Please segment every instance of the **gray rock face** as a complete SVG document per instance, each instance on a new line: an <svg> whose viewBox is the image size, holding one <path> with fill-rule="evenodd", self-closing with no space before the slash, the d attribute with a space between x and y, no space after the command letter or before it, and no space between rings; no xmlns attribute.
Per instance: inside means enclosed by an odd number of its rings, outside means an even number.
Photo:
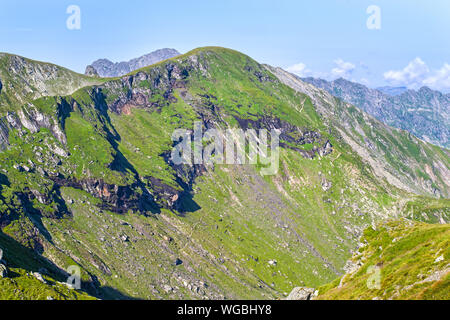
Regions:
<svg viewBox="0 0 450 320"><path fill-rule="evenodd" d="M181 55L177 50L173 49L169 49L165 48L153 52L135 59L125 62L114 63L107 59L101 59L94 62L86 68L86 75L91 75L94 69L99 76L104 77L116 77L125 75L131 72L136 70L159 62L168 59Z"/></svg>
<svg viewBox="0 0 450 320"><path fill-rule="evenodd" d="M322 180L321 186L322 184L322 189L325 191L327 191L332 188L332 182L324 178Z"/></svg>
<svg viewBox="0 0 450 320"><path fill-rule="evenodd" d="M402 90L402 88L380 88L380 90L371 89L363 85L345 80L341 78L331 82L325 80L312 78L304 78L302 80L327 91L328 93L356 106L370 114L386 124L394 127L408 131L414 135L426 141L443 147L450 148L450 94L446 94L424 87L417 91L411 90Z"/></svg>
<svg viewBox="0 0 450 320"><path fill-rule="evenodd" d="M385 179L391 184L406 191L430 195L434 197L442 196L447 197L450 184L450 173L444 164L447 160L435 158L430 168L424 168L434 175L425 181L419 174L414 174L418 169L422 171L424 166L420 159L413 157L408 158L407 165L412 169L413 175L401 173L396 167L400 164L405 164L404 149L389 142L388 138L376 132L393 131L388 126L375 119L366 112L362 112L356 108L351 108L351 104L340 101L326 90L319 88L282 69L266 66L271 72L285 84L297 91L308 95L317 109L318 113L329 119L337 119L332 124L350 147L370 164L376 175ZM430 147L413 136L400 132L406 144L417 144L423 152ZM364 140L347 129L352 127L363 136ZM384 150L379 144L392 146L389 150ZM315 80L324 85L331 85L325 80ZM393 155L402 160L386 160ZM332 105L339 106L339 112L333 111ZM373 94L383 95L382 93L372 89ZM355 84L361 88L371 90L361 85ZM360 120L365 126L361 127ZM443 183L441 184L438 179L442 179ZM448 111L446 117L450 117ZM436 184L440 187L435 188Z"/></svg>
<svg viewBox="0 0 450 320"><path fill-rule="evenodd" d="M316 290L314 288L300 287L295 287L286 299L287 300L311 300L315 297L317 296Z"/></svg>
<svg viewBox="0 0 450 320"><path fill-rule="evenodd" d="M39 272L33 272L32 275L38 280L45 284L47 283L46 281Z"/></svg>

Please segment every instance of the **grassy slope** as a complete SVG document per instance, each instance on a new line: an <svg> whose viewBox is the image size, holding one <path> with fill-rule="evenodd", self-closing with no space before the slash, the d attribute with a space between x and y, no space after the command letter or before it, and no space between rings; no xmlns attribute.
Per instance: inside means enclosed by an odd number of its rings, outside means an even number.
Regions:
<svg viewBox="0 0 450 320"><path fill-rule="evenodd" d="M364 245L353 258L354 261L361 261L362 265L360 269L353 274L348 274L342 279L320 289L319 299L417 299L446 300L450 299L450 225L432 225L421 223L414 223L410 221L385 222L375 230L371 228L365 231L362 241ZM371 275L367 268L377 265L381 266L381 284L380 289L368 289L367 282Z"/></svg>

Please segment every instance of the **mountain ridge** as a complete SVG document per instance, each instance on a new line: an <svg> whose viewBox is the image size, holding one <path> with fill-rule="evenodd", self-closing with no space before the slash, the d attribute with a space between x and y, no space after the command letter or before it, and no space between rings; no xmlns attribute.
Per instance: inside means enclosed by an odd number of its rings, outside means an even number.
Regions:
<svg viewBox="0 0 450 320"><path fill-rule="evenodd" d="M427 87L423 87L418 90L408 90L399 95L391 96L375 89L371 89L361 84L349 81L345 79L341 78L330 82L322 79L308 78L303 78L303 80L327 91L332 94L348 102L353 104L387 124L410 132L421 139L443 147L450 148L450 94L444 94L438 91L433 90Z"/></svg>
<svg viewBox="0 0 450 320"><path fill-rule="evenodd" d="M383 87L377 87L376 90L380 91L388 95L394 96L399 95L403 93L409 89L406 87L397 87L385 86Z"/></svg>
<svg viewBox="0 0 450 320"><path fill-rule="evenodd" d="M163 48L137 58L134 58L128 61L117 62L115 63L107 59L99 59L95 61L90 65L86 69L85 74L92 74L91 68L95 70L97 74L101 77L119 77L127 74L144 67L149 66L161 61L181 55L176 49Z"/></svg>

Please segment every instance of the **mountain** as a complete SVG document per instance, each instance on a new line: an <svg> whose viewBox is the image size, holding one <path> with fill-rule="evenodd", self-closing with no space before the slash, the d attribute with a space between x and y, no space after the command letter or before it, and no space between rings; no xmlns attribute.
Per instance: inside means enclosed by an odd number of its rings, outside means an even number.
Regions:
<svg viewBox="0 0 450 320"><path fill-rule="evenodd" d="M409 221L391 221L378 225L375 229L371 227L365 231L359 249L348 263L345 276L324 287L320 288L318 299L396 300L450 300L450 268L448 262L450 258L450 250L448 245L450 238L450 225L431 225Z"/></svg>
<svg viewBox="0 0 450 320"><path fill-rule="evenodd" d="M446 95L423 86L419 91L409 90L398 95L393 96L341 78L331 82L325 80L312 78L305 78L303 80L325 90L333 95L342 99L352 104L374 116L379 120L391 126L405 130L426 141L443 147L450 148L450 94Z"/></svg>
<svg viewBox="0 0 450 320"><path fill-rule="evenodd" d="M449 151L424 142L416 138L405 131L392 128L376 120L368 114L341 100L330 94L327 90L319 89L320 85L314 86L281 69L267 66L270 71L278 77L280 81L301 93L306 94L311 98L318 112L324 116L329 125L333 127L347 144L367 163L373 168L375 174L388 180L390 184L394 185L401 189L418 194L441 196L448 199L450 182L448 167L446 163ZM439 172L442 184L440 188L435 188L436 184L430 176L434 176L434 172ZM427 157L433 157L439 154L444 157L433 160ZM429 166L430 159L433 164L430 168ZM440 190L445 190L442 194Z"/></svg>
<svg viewBox="0 0 450 320"><path fill-rule="evenodd" d="M88 75L93 76L97 75L101 77L119 77L141 68L152 65L161 61L175 57L181 54L177 50L173 49L164 48L131 60L127 62L122 62L114 63L107 59L101 59L97 60L87 67L85 74Z"/></svg>
<svg viewBox="0 0 450 320"><path fill-rule="evenodd" d="M386 86L382 87L379 87L375 89L387 95L394 96L400 95L406 92L409 89L406 87L394 87Z"/></svg>
<svg viewBox="0 0 450 320"><path fill-rule="evenodd" d="M85 79L81 74L65 73L55 81L62 92L49 97L46 90L30 95L23 89L28 85L27 72L19 76L25 81L16 83L16 100L24 103L13 103L0 93L0 102L5 99L2 122L2 150L0 154L0 245L6 265L23 273L37 272L52 279L65 279L68 267L74 265L81 269L82 289L78 294L103 299L275 299L285 297L294 287L303 286L318 288L340 277L366 228L389 219L405 218L431 223L447 223L450 219L448 199L450 192L450 152L420 140L401 130L389 127L357 108L281 70L260 64L244 54L225 48L205 47L113 79L89 78L94 82L68 94L67 89L74 78ZM278 129L280 134L279 169L274 175L261 175L265 165L261 159L255 165L205 164L186 165L174 163L170 155L175 143L171 137L178 128L193 131L198 121L203 130L239 128L245 130ZM1 80L6 89L13 76ZM40 63L36 69L45 68L48 64ZM19 260L16 247L21 248Z"/></svg>
<svg viewBox="0 0 450 320"><path fill-rule="evenodd" d="M23 246L13 239L0 232L0 242L4 250L0 249L0 300L91 300L96 299L81 291L73 290L65 283L69 275L65 274L49 261L30 249ZM2 259L2 255L9 257L6 259Z"/></svg>
<svg viewBox="0 0 450 320"><path fill-rule="evenodd" d="M0 53L0 112L11 111L19 107L26 102L45 96L64 95L70 94L84 86L100 83L98 79L93 79L89 77L81 75L62 67L57 66L53 64L36 61L22 57L5 53Z"/></svg>

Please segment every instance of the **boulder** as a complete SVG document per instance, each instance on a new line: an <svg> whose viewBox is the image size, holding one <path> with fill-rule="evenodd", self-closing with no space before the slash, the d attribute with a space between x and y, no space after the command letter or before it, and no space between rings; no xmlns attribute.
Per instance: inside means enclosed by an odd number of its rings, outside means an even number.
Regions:
<svg viewBox="0 0 450 320"><path fill-rule="evenodd" d="M279 263L275 260L271 260L267 263L272 266L275 266Z"/></svg>
<svg viewBox="0 0 450 320"><path fill-rule="evenodd" d="M173 291L174 290L171 286L167 285L164 285L163 288L166 293L169 293Z"/></svg>

